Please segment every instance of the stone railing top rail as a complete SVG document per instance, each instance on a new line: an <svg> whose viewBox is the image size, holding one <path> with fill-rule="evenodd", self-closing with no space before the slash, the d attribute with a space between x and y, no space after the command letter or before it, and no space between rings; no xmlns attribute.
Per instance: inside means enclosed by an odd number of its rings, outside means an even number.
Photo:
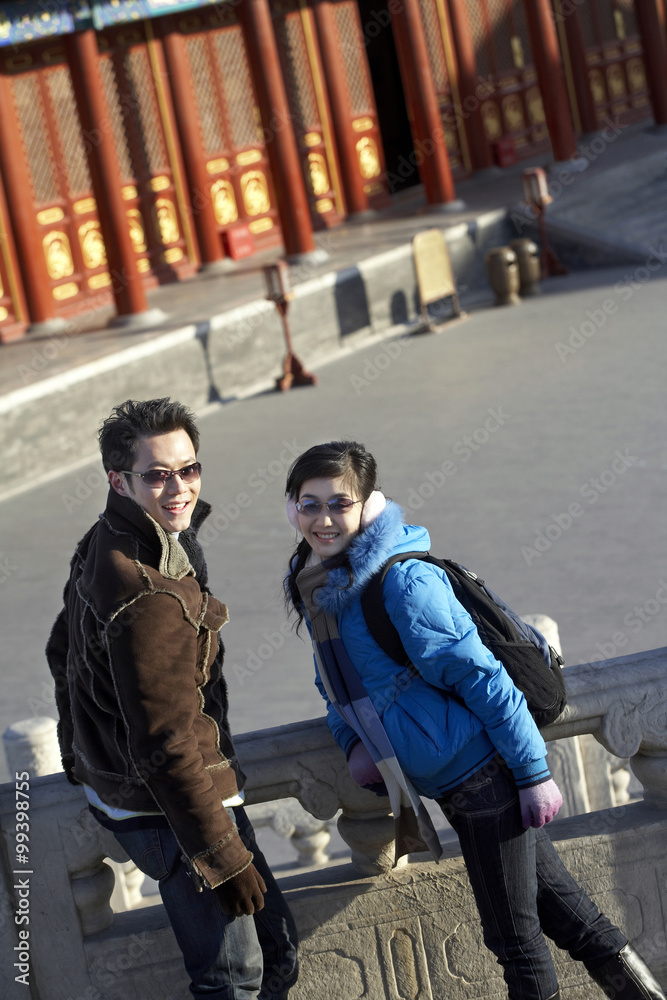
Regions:
<svg viewBox="0 0 667 1000"><path fill-rule="evenodd" d="M661 757L667 754L667 646L622 657L564 667L568 704L559 719L543 730L544 739L553 740L590 733L612 753L623 758L639 755ZM310 813L319 819L329 819L341 808L346 812L371 818L387 813L381 799L357 786L350 776L340 749L335 745L323 717L238 735L235 740L238 753L247 776L246 800L249 804L296 796ZM33 788L40 788L43 804L55 803L63 793L64 774L34 779ZM0 804L5 797L14 802L14 784L0 785Z"/></svg>
<svg viewBox="0 0 667 1000"><path fill-rule="evenodd" d="M564 671L569 703L560 717L542 732L546 740L553 740L590 733L612 753L619 757L653 756L660 757L667 754L667 647L621 657L567 667ZM379 815L377 797L358 788L341 765L342 758L322 718L240 735L236 740L238 753L248 777L246 791L249 802L261 802L289 795L295 795L307 810L320 819L328 819L340 808L351 814ZM651 793L659 793L659 787L651 787Z"/></svg>
<svg viewBox="0 0 667 1000"><path fill-rule="evenodd" d="M568 704L559 719L543 731L546 740L563 738L590 732L612 753L620 757L632 757L639 753L663 755L667 749L667 646L643 652L564 668L568 698Z"/></svg>

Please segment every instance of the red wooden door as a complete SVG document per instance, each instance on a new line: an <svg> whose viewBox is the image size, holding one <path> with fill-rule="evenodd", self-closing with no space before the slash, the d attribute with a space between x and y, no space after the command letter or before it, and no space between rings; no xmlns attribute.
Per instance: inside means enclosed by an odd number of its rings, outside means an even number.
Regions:
<svg viewBox="0 0 667 1000"><path fill-rule="evenodd" d="M179 147L165 83L166 75L157 42L152 39L152 28L149 22L106 31L98 36L101 73L111 120L104 125L113 132L119 165L128 223L139 269L152 285L191 275L198 264L189 215L189 209L180 160Z"/></svg>
<svg viewBox="0 0 667 1000"><path fill-rule="evenodd" d="M314 228L339 224L345 213L338 164L332 136L331 114L327 98L313 15L302 0L272 0L271 10L283 75L302 167Z"/></svg>
<svg viewBox="0 0 667 1000"><path fill-rule="evenodd" d="M608 116L619 116L620 120L630 122L652 116L642 54L642 49L635 18L632 0L590 0L577 8L586 48L590 85L598 119L602 120Z"/></svg>
<svg viewBox="0 0 667 1000"><path fill-rule="evenodd" d="M0 57L0 68L9 78L17 125L27 168L26 198L30 200L37 220L51 288L57 312L67 316L111 302L111 295L108 289L111 282L86 156L85 143L95 139L83 135L77 111L71 79L62 46L54 43L6 51Z"/></svg>
<svg viewBox="0 0 667 1000"><path fill-rule="evenodd" d="M207 194L211 199L220 233L241 224L247 224L257 248L278 244L281 239L278 215L259 112L253 88L242 31L233 8L223 6L212 12L198 11L167 19L166 26L183 34L193 96L193 114L197 117L201 145L210 182Z"/></svg>
<svg viewBox="0 0 667 1000"><path fill-rule="evenodd" d="M540 91L537 82L521 0L465 0L474 43L477 70L480 77L481 111L486 137L493 144L506 137L511 137L518 157L526 157L548 148L548 134Z"/></svg>
<svg viewBox="0 0 667 1000"><path fill-rule="evenodd" d="M363 188L371 206L379 207L387 203L388 191L385 176L385 164L377 112L358 6L355 0L337 0L332 6L337 48L340 58L340 70L345 83L348 110L342 126L352 132L358 170L363 182Z"/></svg>
<svg viewBox="0 0 667 1000"><path fill-rule="evenodd" d="M452 173L455 178L465 175L470 169L470 162L461 112L461 104L457 88L456 77L455 56L448 16L443 0L419 0L429 53L429 58L443 123L448 154Z"/></svg>

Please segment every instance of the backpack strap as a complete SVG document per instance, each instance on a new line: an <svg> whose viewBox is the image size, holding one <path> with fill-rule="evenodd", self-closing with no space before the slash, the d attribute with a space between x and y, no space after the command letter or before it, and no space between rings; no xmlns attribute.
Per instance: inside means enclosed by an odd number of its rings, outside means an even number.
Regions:
<svg viewBox="0 0 667 1000"><path fill-rule="evenodd" d="M405 650L399 635L386 610L383 597L383 583L388 571L394 564L411 559L430 559L429 553L422 551L397 553L389 558L373 575L361 595L361 604L365 621L373 639L391 659L403 666L412 664Z"/></svg>

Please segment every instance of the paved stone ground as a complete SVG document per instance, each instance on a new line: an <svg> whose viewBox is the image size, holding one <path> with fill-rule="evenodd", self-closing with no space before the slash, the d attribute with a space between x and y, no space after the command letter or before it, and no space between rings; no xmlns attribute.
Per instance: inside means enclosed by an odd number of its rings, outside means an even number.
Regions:
<svg viewBox="0 0 667 1000"><path fill-rule="evenodd" d="M322 703L313 687L310 649L285 627L280 580L294 541L283 512L283 477L294 454L322 439L358 437L378 455L385 491L407 509L411 519L430 527L434 550L472 566L520 612L545 612L558 620L567 663L667 645L667 560L664 492L667 464L664 387L666 266L652 270L636 267L581 272L544 282L544 295L507 309L480 308L436 334L376 343L322 367L318 388L264 394L212 409L202 417L204 494L216 508L204 535L213 591L230 605L231 621L224 629L233 726L237 733L321 715ZM103 507L106 492L100 467L91 464L3 502L0 563L3 695L0 728L33 714L56 715L43 650L55 614L73 547ZM578 222L609 234L617 222L624 241L657 225L658 209L640 198L620 200L617 214L606 212L614 189L605 187L601 165L596 188L592 171L575 182L590 185L578 208ZM631 146L624 138L605 152L609 169L618 168L614 183L627 176L636 150L647 160L665 145L665 138L634 130ZM650 194L664 193L664 179L653 162ZM573 183L553 209L565 210Z"/></svg>

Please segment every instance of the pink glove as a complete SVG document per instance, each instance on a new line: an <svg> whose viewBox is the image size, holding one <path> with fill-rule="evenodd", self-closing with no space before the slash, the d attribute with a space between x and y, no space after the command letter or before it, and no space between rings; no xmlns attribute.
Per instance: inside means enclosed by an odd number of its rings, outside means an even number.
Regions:
<svg viewBox="0 0 667 1000"><path fill-rule="evenodd" d="M545 782L531 787L519 790L519 796L522 820L524 828L534 827L539 828L554 819L563 803L562 796L558 787L552 778Z"/></svg>
<svg viewBox="0 0 667 1000"><path fill-rule="evenodd" d="M382 775L373 761L369 752L361 741L354 745L348 760L348 765L351 775L357 784L363 787L383 781Z"/></svg>

